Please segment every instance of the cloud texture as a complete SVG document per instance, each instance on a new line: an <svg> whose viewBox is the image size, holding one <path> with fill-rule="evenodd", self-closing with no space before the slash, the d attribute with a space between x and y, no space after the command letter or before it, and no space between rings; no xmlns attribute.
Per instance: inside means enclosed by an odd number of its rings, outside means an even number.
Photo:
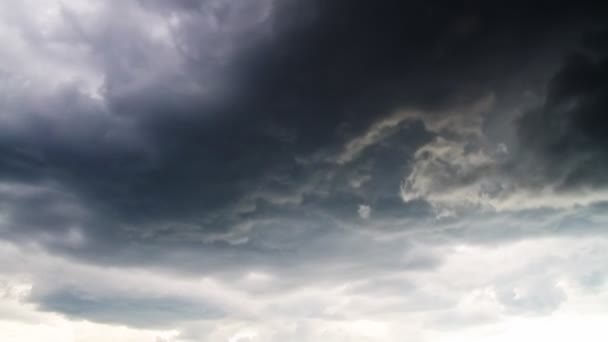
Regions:
<svg viewBox="0 0 608 342"><path fill-rule="evenodd" d="M412 341L497 341L522 338L508 331L530 331L526 339L571 336L580 330L597 331L608 316L600 305L606 298L605 274L608 189L607 92L607 7L596 0L546 4L519 1L489 2L320 0L48 1L6 1L0 3L0 258L1 337L11 341L32 341L50 335L57 341L306 341L393 341L409 335ZM578 327L553 335L546 323L570 321Z"/></svg>

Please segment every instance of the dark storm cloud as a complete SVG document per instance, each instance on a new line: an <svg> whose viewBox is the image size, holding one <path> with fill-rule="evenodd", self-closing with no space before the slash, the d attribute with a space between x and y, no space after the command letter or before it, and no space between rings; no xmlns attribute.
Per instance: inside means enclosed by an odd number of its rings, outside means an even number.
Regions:
<svg viewBox="0 0 608 342"><path fill-rule="evenodd" d="M66 5L59 13L60 29L49 34L23 12L20 37L38 61L61 60L59 72L42 63L43 81L29 80L37 65L7 63L0 74L0 236L23 248L23 252L0 246L7 262L0 267L5 274L31 273L33 288L28 300L42 311L56 312L72 318L154 329L208 323L223 330L223 320L290 320L302 318L346 320L438 310L456 328L490 318L483 312L460 313L461 301L473 287L492 287L502 311L513 315L550 314L568 300L553 277L563 271L552 261L514 274L479 282L468 258L453 267L443 253L460 258L455 246L481 248L541 237L603 236L606 227L605 202L572 209L542 209L469 212L467 216L443 216L431 196L403 202L403 179L415 168L419 149L443 141L462 143L462 156L476 156L489 140L508 143L495 165L464 172L443 160L447 173L425 173L433 188L451 194L458 203L467 201L458 191L492 172L523 188L554 187L569 191L606 185L605 95L606 87L605 34L582 35L603 25L607 6L589 1L543 5L520 1L498 2L398 1L321 0L171 1L144 0L108 3L81 13ZM599 261L571 274L591 289L604 281ZM504 128L514 103L526 113L517 123L515 141L508 141L510 130ZM544 105L520 102L526 92L545 98L543 89L553 73ZM83 81L69 81L70 67L87 76ZM580 52L564 61L573 49Z"/></svg>
<svg viewBox="0 0 608 342"><path fill-rule="evenodd" d="M3 238L21 242L35 241L53 250L96 263L173 268L175 272L210 272L233 280L247 268L269 269L286 277L278 288L296 287L304 283L363 278L373 270L431 269L441 262L431 253L418 256L404 240L373 240L381 229L421 231L435 219L431 205L422 199L403 203L398 190L418 148L445 132L432 131L420 116L395 125L376 140L341 159L350 143L401 108L443 113L493 93L500 94L536 80L557 63L583 30L602 21L606 6L590 2L545 6L516 1L500 4L472 0L464 5L446 1L255 1L239 3L227 1L143 1L106 7L98 23L87 23L66 9L61 16L67 24L60 41L82 45L103 75L102 99L96 99L72 84L38 93L10 89L12 98L1 104L18 121L0 128L0 179L4 185L0 202L7 223L0 231ZM521 119L520 135L533 157L542 156L548 171L567 176L567 184L604 182L606 159L603 111L606 106L606 60L578 55L554 79L547 105ZM109 322L116 311L129 313L133 305L152 314L168 309L163 298L143 304L128 298L108 298L109 307L66 290L38 299L48 309ZM165 40L152 39L142 11L171 26ZM467 240L494 241L497 234L479 229ZM184 304L177 314L186 317L199 308ZM452 239L449 223L436 240ZM545 124L567 125L568 131L548 130ZM356 212L361 205L371 208L367 219ZM569 161L567 173L557 162L563 158ZM149 320L171 320L160 313ZM560 145L567 148L566 154L555 152ZM526 309L531 303L512 303Z"/></svg>
<svg viewBox="0 0 608 342"><path fill-rule="evenodd" d="M591 33L587 38L588 44L596 51L575 53L567 58L563 66L553 78L549 86L547 98L542 106L524 115L518 123L520 140L523 155L528 158L528 162L538 167L537 172L532 174L531 182L554 182L558 188L565 191L583 188L587 189L608 186L608 139L605 133L608 128L607 112L608 108L608 59L605 54L605 47L600 46L607 43L601 39L606 33Z"/></svg>

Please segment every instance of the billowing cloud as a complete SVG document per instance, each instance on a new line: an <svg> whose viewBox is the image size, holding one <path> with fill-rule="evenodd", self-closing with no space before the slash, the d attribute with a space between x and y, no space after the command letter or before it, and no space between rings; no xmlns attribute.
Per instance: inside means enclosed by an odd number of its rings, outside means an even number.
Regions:
<svg viewBox="0 0 608 342"><path fill-rule="evenodd" d="M392 1L322 0L52 1L44 2L10 0L0 3L0 257L0 340L35 341L45 335L58 341L116 340L121 341L395 341L408 335L412 341L508 340L522 337L504 332L527 328L538 340L571 335L573 330L547 330L547 322L571 321L592 332L607 315L598 304L606 297L605 253L608 197L606 141L606 6L592 0L548 6L512 0L509 4Z"/></svg>

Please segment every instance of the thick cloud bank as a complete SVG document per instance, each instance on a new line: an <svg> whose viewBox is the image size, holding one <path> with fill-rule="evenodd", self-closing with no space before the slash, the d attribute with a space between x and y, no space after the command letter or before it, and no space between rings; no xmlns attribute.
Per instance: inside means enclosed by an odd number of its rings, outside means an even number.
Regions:
<svg viewBox="0 0 608 342"><path fill-rule="evenodd" d="M519 1L495 2L317 0L57 1L1 1L0 7L0 261L0 340L31 341L52 337L55 341L396 341L408 335L412 341L452 341L557 340L592 332L585 340L606 340L599 332L608 315L599 303L608 298L605 278L608 187L608 103L607 6L593 0L548 4Z"/></svg>

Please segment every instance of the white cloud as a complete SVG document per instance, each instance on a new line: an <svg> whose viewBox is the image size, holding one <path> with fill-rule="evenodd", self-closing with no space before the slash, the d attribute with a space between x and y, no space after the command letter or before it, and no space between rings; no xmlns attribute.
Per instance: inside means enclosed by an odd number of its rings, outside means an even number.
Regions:
<svg viewBox="0 0 608 342"><path fill-rule="evenodd" d="M441 111L434 112L409 109L399 110L387 117L383 118L374 124L363 134L347 142L341 154L337 155L336 162L339 164L345 164L357 158L365 149L378 143L396 132L395 128L404 122L412 120L419 120L423 122L428 130L435 133L445 130L453 130L465 135L480 135L481 115L492 107L494 100L494 96L490 95L480 99L468 106L463 106Z"/></svg>
<svg viewBox="0 0 608 342"><path fill-rule="evenodd" d="M570 319L581 328L598 329L597 321L608 320L608 313L601 303L608 298L608 284L600 282L591 287L584 281L591 275L602 271L608 248L608 239L594 238L555 238L533 239L496 246L456 245L452 244L424 247L439 254L444 261L438 269L425 271L392 271L391 285L376 293L379 284L362 287L336 279L329 282L317 283L313 274L302 278L300 289L263 295L250 293L251 282L271 285L289 274L272 275L264 272L249 272L242 280L228 281L213 277L197 278L166 273L151 269L124 269L80 264L72 260L54 257L34 248L26 250L4 243L0 246L3 260L20 260L26 267L4 264L0 270L3 282L0 338L4 340L30 342L49 335L53 341L95 341L110 338L116 342L149 341L159 337L169 341L314 341L393 341L407 334L418 341L445 341L476 340L502 341L512 337L555 336L549 324ZM171 327L126 328L117 323L92 323L64 317L57 313L40 311L44 306L35 305L42 295L66 287L111 301L123 295L153 301L160 296L213 303L226 311L227 316L207 321L176 317ZM574 325L557 326L567 337L575 331ZM360 281L367 281L385 273L368 272ZM361 263L354 253L352 263ZM520 294L504 298L505 293ZM556 298L552 289L559 289ZM117 322L122 319L117 311ZM81 314L87 316L86 308Z"/></svg>
<svg viewBox="0 0 608 342"><path fill-rule="evenodd" d="M368 205L359 205L358 209L358 213L361 218L364 219L369 219L369 218L371 214L371 207Z"/></svg>

